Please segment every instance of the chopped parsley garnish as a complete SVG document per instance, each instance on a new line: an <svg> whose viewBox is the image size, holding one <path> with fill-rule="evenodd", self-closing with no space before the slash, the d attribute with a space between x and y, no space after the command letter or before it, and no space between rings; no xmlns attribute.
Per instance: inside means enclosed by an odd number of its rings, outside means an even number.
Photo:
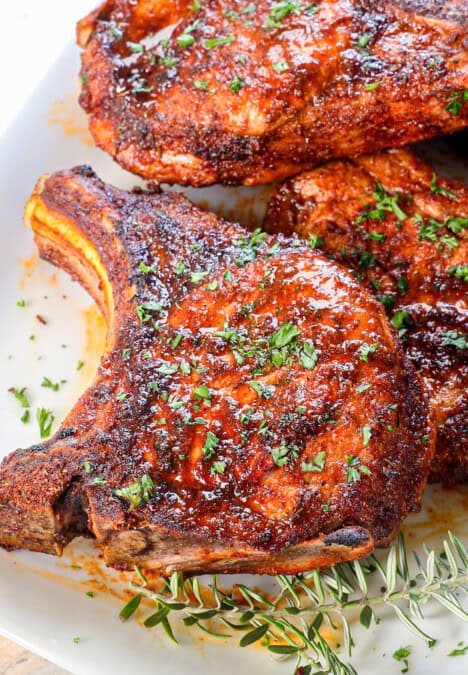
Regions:
<svg viewBox="0 0 468 675"><path fill-rule="evenodd" d="M83 360L78 360L76 368L77 371L81 370L84 366L85 364Z"/></svg>
<svg viewBox="0 0 468 675"><path fill-rule="evenodd" d="M397 282L396 285L400 293L400 295L404 295L409 289L409 286L407 280L404 275L402 275Z"/></svg>
<svg viewBox="0 0 468 675"><path fill-rule="evenodd" d="M106 479L102 477L96 477L91 483L92 486L96 486L101 487L105 486L107 483Z"/></svg>
<svg viewBox="0 0 468 675"><path fill-rule="evenodd" d="M369 52L365 49L370 42L371 40L371 36L367 34L362 34L364 35L360 36L356 44L356 47L363 53L367 55Z"/></svg>
<svg viewBox="0 0 468 675"><path fill-rule="evenodd" d="M408 311L404 310L400 310L395 313L391 319L391 323L395 329L399 330L407 328L413 325L413 321Z"/></svg>
<svg viewBox="0 0 468 675"><path fill-rule="evenodd" d="M146 80L143 78L139 78L133 82L132 85L132 89L133 93L148 93L154 90L154 86L152 84L151 86L147 84Z"/></svg>
<svg viewBox="0 0 468 675"><path fill-rule="evenodd" d="M26 304L25 300L23 299L16 302L17 307L19 307L24 308Z"/></svg>
<svg viewBox="0 0 468 675"><path fill-rule="evenodd" d="M125 360L129 360L130 356L131 356L132 350L131 348L126 348L122 350L122 358Z"/></svg>
<svg viewBox="0 0 468 675"><path fill-rule="evenodd" d="M164 363L156 369L156 373L157 372L164 375L171 375L177 372L178 368L179 368L178 364L170 363Z"/></svg>
<svg viewBox="0 0 468 675"><path fill-rule="evenodd" d="M267 399L271 398L273 394L275 389L273 385L266 386L261 383L257 381L252 381L248 383L251 389L255 391L260 401L263 396L266 400Z"/></svg>
<svg viewBox="0 0 468 675"><path fill-rule="evenodd" d="M393 659L403 663L403 669L400 671L403 673L407 673L409 669L408 657L409 657L411 652L410 647L403 647L393 652Z"/></svg>
<svg viewBox="0 0 468 675"><path fill-rule="evenodd" d="M468 101L468 90L464 90L463 92L452 92L448 105L446 106L446 110L454 115L458 116L462 109L466 101Z"/></svg>
<svg viewBox="0 0 468 675"><path fill-rule="evenodd" d="M148 474L144 474L142 477L136 480L128 486L114 490L116 496L125 500L130 504L129 511L132 511L143 503L147 503L156 492L156 488L152 479Z"/></svg>
<svg viewBox="0 0 468 675"><path fill-rule="evenodd" d="M464 655L468 653L468 645L464 645L463 641L462 641L457 644L457 648L454 649L447 655L451 657L460 656Z"/></svg>
<svg viewBox="0 0 468 675"><path fill-rule="evenodd" d="M206 437L205 442L202 449L203 456L207 459L211 458L215 453L217 445L218 447L219 440L217 436L212 432L208 430Z"/></svg>
<svg viewBox="0 0 468 675"><path fill-rule="evenodd" d="M420 227L418 235L419 241L426 239L432 242L442 244L446 246L450 250L454 249L458 247L458 242L455 237L442 233L443 229L447 228L454 234L459 234L468 227L468 218L462 218L450 217L444 222L440 222L432 218L425 220L420 214L416 214L414 220Z"/></svg>
<svg viewBox="0 0 468 675"><path fill-rule="evenodd" d="M111 26L111 27L109 30L110 34L114 36L116 39L120 39L123 37L123 33L121 29L115 26Z"/></svg>
<svg viewBox="0 0 468 675"><path fill-rule="evenodd" d="M193 85L194 83L195 88L202 90L207 90L209 87L209 85L207 81L199 80L194 80Z"/></svg>
<svg viewBox="0 0 468 675"><path fill-rule="evenodd" d="M84 461L83 464L83 468L87 474L91 474L93 471L93 469L91 463L88 461Z"/></svg>
<svg viewBox="0 0 468 675"><path fill-rule="evenodd" d="M467 337L468 339L468 334L458 333L454 330L442 333L444 339L443 346L452 346L459 349L468 349L468 344Z"/></svg>
<svg viewBox="0 0 468 675"><path fill-rule="evenodd" d="M236 40L234 35L224 37L220 38L214 38L204 41L203 45L206 49L210 49L216 47L225 45L230 44Z"/></svg>
<svg viewBox="0 0 468 675"><path fill-rule="evenodd" d="M161 305L157 302L153 301L147 301L136 307L136 312L141 324L142 323L145 323L151 320L152 318L151 312L156 312L161 313L162 309Z"/></svg>
<svg viewBox="0 0 468 675"><path fill-rule="evenodd" d="M366 83L364 84L364 88L368 91L372 91L376 89L380 86L381 82L377 82L379 81L371 83Z"/></svg>
<svg viewBox="0 0 468 675"><path fill-rule="evenodd" d="M321 236L314 234L309 234L308 244L311 249L315 249L321 247L324 243L324 238Z"/></svg>
<svg viewBox="0 0 468 675"><path fill-rule="evenodd" d="M145 50L142 44L130 41L127 41L127 45L132 53L141 53Z"/></svg>
<svg viewBox="0 0 468 675"><path fill-rule="evenodd" d="M280 349L293 341L296 337L300 335L300 331L298 327L290 322L285 322L281 327L270 336L269 343L272 348Z"/></svg>
<svg viewBox="0 0 468 675"><path fill-rule="evenodd" d="M230 90L234 93L238 93L239 92L241 88L245 86L245 81L241 78L237 76L235 76L231 81L229 86Z"/></svg>
<svg viewBox="0 0 468 675"><path fill-rule="evenodd" d="M191 283L194 285L198 285L209 273L208 271L199 271L195 272L191 272Z"/></svg>
<svg viewBox="0 0 468 675"><path fill-rule="evenodd" d="M278 73L282 73L288 71L290 68L289 63L285 60L279 60L281 61L274 62L272 65L273 70Z"/></svg>
<svg viewBox="0 0 468 675"><path fill-rule="evenodd" d="M376 297L384 306L387 310L393 308L396 303L396 301L395 297L391 294L386 294L382 295L377 295Z"/></svg>
<svg viewBox="0 0 468 675"><path fill-rule="evenodd" d="M128 395L125 391L121 390L117 393L116 398L117 402L121 402L127 399Z"/></svg>
<svg viewBox="0 0 468 675"><path fill-rule="evenodd" d="M201 399L208 400L212 397L211 396L209 389L206 385L201 385L193 389L193 393L195 397Z"/></svg>
<svg viewBox="0 0 468 675"><path fill-rule="evenodd" d="M380 342L376 342L375 344L369 345L368 343L364 343L359 349L360 359L365 362L368 362L369 356L371 354L376 352L380 344Z"/></svg>
<svg viewBox="0 0 468 675"><path fill-rule="evenodd" d="M45 388L49 388L56 392L59 390L60 383L53 383L49 378L44 376L42 381L41 386Z"/></svg>
<svg viewBox="0 0 468 675"><path fill-rule="evenodd" d="M292 13L298 14L303 10L300 2L285 0L287 1L277 2L272 5L270 9L270 14L268 15L265 27L270 28L277 28L281 27L281 21Z"/></svg>
<svg viewBox="0 0 468 675"><path fill-rule="evenodd" d="M454 277L460 279L464 280L466 283L468 280L468 264L464 265L459 265L455 266L448 270L449 274Z"/></svg>
<svg viewBox="0 0 468 675"><path fill-rule="evenodd" d="M348 455L347 459L346 482L348 483L359 482L361 478L361 475L371 475L371 470L365 465L361 464L361 460L357 457L353 455Z"/></svg>
<svg viewBox="0 0 468 675"><path fill-rule="evenodd" d="M180 275L184 272L185 268L185 263L182 259L181 261L178 261L174 267L174 272L176 275Z"/></svg>
<svg viewBox="0 0 468 675"><path fill-rule="evenodd" d="M359 256L358 261L358 265L360 269L370 269L377 265L377 261L371 252L367 251L362 251Z"/></svg>
<svg viewBox="0 0 468 675"><path fill-rule="evenodd" d="M370 220L376 220L380 222L384 220L386 213L393 213L401 224L407 217L405 213L401 208L398 203L401 198L401 195L392 195L384 190L384 189L380 183L376 181L372 195L377 202L374 207L370 205L364 208L360 215L355 222L358 224Z"/></svg>
<svg viewBox="0 0 468 675"><path fill-rule="evenodd" d="M21 416L20 421L25 424L30 422L30 413L29 409L26 409L23 415Z"/></svg>
<svg viewBox="0 0 468 675"><path fill-rule="evenodd" d="M456 199L456 195L454 192L442 187L437 184L437 177L435 173L433 173L430 183L430 187L431 191L435 194L439 194L448 198L454 200Z"/></svg>
<svg viewBox="0 0 468 675"><path fill-rule="evenodd" d="M369 390L372 386L370 383L363 383L357 387L356 390L357 393L363 393Z"/></svg>
<svg viewBox="0 0 468 675"><path fill-rule="evenodd" d="M368 443L369 443L372 436L372 430L370 426L366 425L361 428L361 430L363 441L363 447L367 447Z"/></svg>
<svg viewBox="0 0 468 675"><path fill-rule="evenodd" d="M313 343L307 340L303 345L302 350L299 352L298 357L300 364L305 368L309 370L314 370L319 358L318 354Z"/></svg>
<svg viewBox="0 0 468 675"><path fill-rule="evenodd" d="M153 266L149 266L142 262L140 262L139 265L139 269L145 274L151 273L155 273L155 270Z"/></svg>
<svg viewBox="0 0 468 675"><path fill-rule="evenodd" d="M297 458L300 453L296 445L288 446L284 440L283 440L279 446L271 450L271 454L274 462L278 467L282 467L289 463L291 458Z"/></svg>
<svg viewBox="0 0 468 675"><path fill-rule="evenodd" d="M199 23L199 20L196 20L190 25L186 27L182 33L178 36L177 41L178 45L182 47L187 47L192 45L195 43L195 39L193 35L191 35L192 31L196 29Z"/></svg>
<svg viewBox="0 0 468 675"><path fill-rule="evenodd" d="M226 466L226 462L222 461L214 461L211 467L210 471L212 475L221 474L223 474L225 470Z"/></svg>
<svg viewBox="0 0 468 675"><path fill-rule="evenodd" d="M315 455L310 463L303 461L301 464L301 469L303 473L314 472L322 472L325 466L326 452L324 451L320 451Z"/></svg>
<svg viewBox="0 0 468 675"><path fill-rule="evenodd" d="M160 57L160 63L166 67L167 68L171 68L175 66L178 61L178 59L177 58L172 56L167 55L165 56Z"/></svg>
<svg viewBox="0 0 468 675"><path fill-rule="evenodd" d="M25 393L28 387L24 387L20 389L12 388L9 390L15 397L19 402L23 408L29 408L30 404L27 398Z"/></svg>
<svg viewBox="0 0 468 675"><path fill-rule="evenodd" d="M50 435L53 422L55 418L51 411L44 408L39 408L36 413L36 417L39 427L40 435L41 439L46 438Z"/></svg>

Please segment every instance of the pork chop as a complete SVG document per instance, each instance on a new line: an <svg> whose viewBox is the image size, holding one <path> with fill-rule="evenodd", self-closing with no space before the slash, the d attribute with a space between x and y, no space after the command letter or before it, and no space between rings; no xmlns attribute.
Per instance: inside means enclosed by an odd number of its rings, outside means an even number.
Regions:
<svg viewBox="0 0 468 675"><path fill-rule="evenodd" d="M468 480L468 326L467 288L468 274L468 188L461 183L438 176L410 151L401 150L360 157L354 161L338 161L299 176L284 184L271 200L265 220L265 228L271 232L281 231L306 237L329 256L351 268L385 306L394 326L399 330L404 348L422 378L437 429L437 445L430 480L450 484Z"/></svg>
<svg viewBox="0 0 468 675"><path fill-rule="evenodd" d="M107 344L95 381L50 440L6 457L0 469L1 545L57 553L75 535L93 535L103 547L106 562L124 568L136 564L168 574L175 570L206 571L293 572L361 557L391 540L405 515L419 507L433 452L433 437L419 381L380 305L347 271L297 240L249 232L201 210L179 195L120 191L100 181L89 169L81 168L42 177L26 208L26 220L33 227L41 256L67 270L89 290L108 321Z"/></svg>
<svg viewBox="0 0 468 675"><path fill-rule="evenodd" d="M78 24L78 41L83 48L81 104L88 114L91 132L97 144L129 171L157 181L201 186L216 183L262 184L283 178L332 158L353 156L386 147L400 146L468 126L468 3L464 0L319 0L315 2L258 0L255 4L236 0L211 0L207 2L147 0L109 0Z"/></svg>

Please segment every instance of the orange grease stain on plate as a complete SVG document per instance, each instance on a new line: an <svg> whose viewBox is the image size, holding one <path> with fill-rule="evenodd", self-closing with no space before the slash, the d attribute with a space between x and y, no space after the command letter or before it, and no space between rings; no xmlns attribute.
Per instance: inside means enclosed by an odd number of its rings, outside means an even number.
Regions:
<svg viewBox="0 0 468 675"><path fill-rule="evenodd" d="M65 136L75 136L88 147L94 147L94 143L88 129L86 116L78 106L76 93L74 93L62 99L52 102L48 115L48 124L51 126L59 126Z"/></svg>
<svg viewBox="0 0 468 675"><path fill-rule="evenodd" d="M101 357L104 350L106 335L106 325L103 317L96 305L93 304L81 311L81 315L84 321L85 327L85 345L83 354L81 358L84 363L81 372L88 377L94 374Z"/></svg>
<svg viewBox="0 0 468 675"><path fill-rule="evenodd" d="M23 272L20 279L19 284L20 289L23 291L27 283L31 278L38 266L39 260L39 256L37 252L33 252L28 258L24 259L19 258L18 262L23 268Z"/></svg>
<svg viewBox="0 0 468 675"><path fill-rule="evenodd" d="M429 486L423 498L423 507L420 513L410 516L404 524L402 528L407 540L408 549L419 547L424 543L438 550L449 529L465 542L468 537L468 485L464 484L447 489L437 485Z"/></svg>

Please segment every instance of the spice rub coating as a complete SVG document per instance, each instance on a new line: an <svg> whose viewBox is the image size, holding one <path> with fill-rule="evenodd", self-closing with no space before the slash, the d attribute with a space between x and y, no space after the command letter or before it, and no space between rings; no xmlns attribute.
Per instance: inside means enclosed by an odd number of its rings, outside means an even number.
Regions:
<svg viewBox="0 0 468 675"><path fill-rule="evenodd" d="M107 562L119 566L143 565L167 573L177 569L193 572L212 571L291 572L360 557L392 539L402 519L419 505L433 451L433 439L420 384L380 304L349 273L297 239L275 237L220 220L176 194L125 192L104 184L89 169L79 168L42 177L25 210L42 256L73 273L95 297L108 321L107 345L95 380L51 440L7 457L0 470L1 545L56 552L76 534L91 534L102 544Z"/></svg>
<svg viewBox="0 0 468 675"><path fill-rule="evenodd" d="M88 114L91 132L97 144L127 169L139 175L162 182L199 186L217 183L261 184L284 178L328 160L406 144L468 126L468 4L462 0L423 2L412 0L319 0L315 3L223 0L163 2L159 0L109 0L78 24L78 41L83 48L80 103Z"/></svg>
<svg viewBox="0 0 468 675"><path fill-rule="evenodd" d="M305 237L330 257L351 268L385 306L393 324L399 331L404 349L420 374L430 402L431 411L437 430L437 446L430 479L450 484L465 481L468 476L468 318L467 295L468 267L468 188L461 183L438 176L412 153L405 150L393 150L359 158L354 161L337 161L296 177L280 187L270 203L264 225L270 232L281 231Z"/></svg>

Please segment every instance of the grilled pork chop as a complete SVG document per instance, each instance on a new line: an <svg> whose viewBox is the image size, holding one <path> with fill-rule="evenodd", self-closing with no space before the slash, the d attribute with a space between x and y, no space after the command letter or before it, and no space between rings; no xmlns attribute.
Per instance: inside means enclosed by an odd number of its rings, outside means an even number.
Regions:
<svg viewBox="0 0 468 675"><path fill-rule="evenodd" d="M103 546L107 563L120 566L136 564L168 573L174 570L209 571L291 572L357 558L388 542L408 512L418 508L433 451L433 437L419 381L379 303L342 268L296 240L247 231L204 212L177 194L126 193L102 183L89 169L80 168L43 177L26 208L26 218L34 230L41 255L75 275L97 301L108 322L107 346L95 381L50 441L9 455L0 468L1 545L58 553L66 542L80 534L92 534Z"/></svg>
<svg viewBox="0 0 468 675"><path fill-rule="evenodd" d="M126 169L156 181L200 186L215 183L260 184L287 177L331 158L356 155L385 147L399 146L468 126L468 3L464 0L431 1L403 0L323 0L313 3L299 2L212 0L208 2L145 0L109 0L78 24L78 40L83 49L81 103L89 116L91 131L98 145L112 155Z"/></svg>
<svg viewBox="0 0 468 675"><path fill-rule="evenodd" d="M468 479L468 318L467 295L468 267L468 188L462 184L436 176L431 169L408 151L398 150L362 157L354 161L338 161L292 179L280 188L270 203L265 220L266 230L295 233L308 238L329 256L352 268L385 305L395 327L399 329L405 350L421 374L437 429L437 446L430 479L450 484Z"/></svg>

